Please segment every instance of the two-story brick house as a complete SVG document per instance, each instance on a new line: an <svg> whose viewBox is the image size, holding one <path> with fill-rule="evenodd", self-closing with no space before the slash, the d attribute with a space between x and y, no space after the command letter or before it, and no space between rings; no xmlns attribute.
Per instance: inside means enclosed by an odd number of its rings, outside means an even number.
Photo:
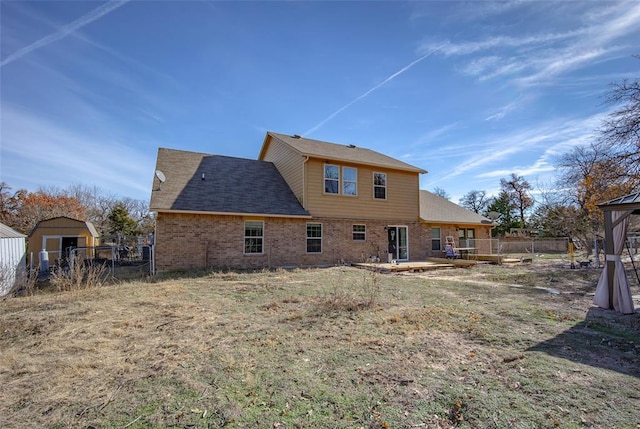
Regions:
<svg viewBox="0 0 640 429"><path fill-rule="evenodd" d="M156 214L155 258L157 270L216 267L257 268L263 267L320 265L363 261L375 255L385 262L391 252L391 258L399 261L422 260L431 252L432 228L421 219L419 176L427 171L382 154L363 148L268 132L257 160L244 159L159 148L150 207Z"/></svg>

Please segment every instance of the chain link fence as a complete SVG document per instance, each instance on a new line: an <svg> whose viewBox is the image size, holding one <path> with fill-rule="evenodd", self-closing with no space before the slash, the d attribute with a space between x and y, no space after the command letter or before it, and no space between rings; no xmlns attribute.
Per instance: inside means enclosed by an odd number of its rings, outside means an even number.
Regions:
<svg viewBox="0 0 640 429"><path fill-rule="evenodd" d="M460 248L474 249L469 254L468 258L484 259L495 259L499 262L512 259L515 260L533 260L534 258L555 257L567 256L569 251L569 238L536 239L528 239L520 238L516 239L494 238L492 239L460 239Z"/></svg>
<svg viewBox="0 0 640 429"><path fill-rule="evenodd" d="M76 263L81 263L87 266L103 266L109 273L111 277L121 280L131 279L149 276L154 273L154 257L153 246L139 244L137 245L105 245L90 247L70 247L61 251L47 251L30 254L30 271L35 272L69 270L73 271ZM48 261L56 261L51 266Z"/></svg>

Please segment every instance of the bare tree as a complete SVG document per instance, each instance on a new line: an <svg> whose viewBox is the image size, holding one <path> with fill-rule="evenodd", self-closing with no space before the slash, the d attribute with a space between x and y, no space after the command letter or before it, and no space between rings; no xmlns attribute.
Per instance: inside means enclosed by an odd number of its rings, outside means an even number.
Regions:
<svg viewBox="0 0 640 429"><path fill-rule="evenodd" d="M448 200L450 200L451 197L450 196L443 188L439 187L435 187L433 191L434 194L439 196Z"/></svg>
<svg viewBox="0 0 640 429"><path fill-rule="evenodd" d="M525 212L534 205L534 201L528 193L532 189L530 184L521 176L512 173L509 179L500 179L501 190L506 193L513 208L517 210L520 218L520 226L524 228L526 225L526 219Z"/></svg>
<svg viewBox="0 0 640 429"><path fill-rule="evenodd" d="M603 123L599 130L600 142L608 148L607 152L613 163L623 166L626 179L636 188L640 186L640 80L625 79L620 82L612 83L606 97L606 103L617 106L616 110L611 113ZM640 55L635 57L640 60Z"/></svg>
<svg viewBox="0 0 640 429"><path fill-rule="evenodd" d="M559 185L568 190L569 202L575 204L594 220L603 218L597 205L611 199L631 192L635 186L635 182L629 179L626 167L618 162L610 147L601 143L595 143L588 146L579 146L562 156L558 164L564 170L559 178Z"/></svg>
<svg viewBox="0 0 640 429"><path fill-rule="evenodd" d="M486 191L472 190L459 199L459 203L461 206L473 211L479 214L486 212L488 207L491 202L491 198L487 197Z"/></svg>

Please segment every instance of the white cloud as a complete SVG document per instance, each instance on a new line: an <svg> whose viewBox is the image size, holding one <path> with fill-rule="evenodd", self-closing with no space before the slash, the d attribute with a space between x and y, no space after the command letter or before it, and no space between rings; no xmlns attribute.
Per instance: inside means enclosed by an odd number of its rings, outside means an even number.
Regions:
<svg viewBox="0 0 640 429"><path fill-rule="evenodd" d="M598 4L584 12L582 4L576 5L576 12L584 21L576 28L557 31L542 32L519 37L507 34L494 35L483 39L463 42L447 41L439 51L440 55L469 59L465 64L457 65L457 71L475 77L480 81L508 76L512 77L511 83L524 88L551 82L558 77L598 61L610 59L619 51L625 47L622 40L617 44L618 40L640 32L640 2L619 2L613 7L603 8ZM429 42L422 45L418 52L423 52L435 46L435 42ZM564 8L560 8L558 13L569 13ZM561 20L560 16L552 17Z"/></svg>
<svg viewBox="0 0 640 429"><path fill-rule="evenodd" d="M511 112L517 109L519 104L515 101L499 108L495 113L493 113L486 118L485 117L485 121L497 121L501 120Z"/></svg>
<svg viewBox="0 0 640 429"><path fill-rule="evenodd" d="M550 43L575 37L585 33L586 30L580 30L563 33L552 33L542 34L524 37L516 37L503 35L490 37L479 41L456 43L450 41L442 42L430 42L423 45L419 50L424 51L434 50L434 46L442 46L438 53L447 56L463 56L481 52L509 48L516 48L543 45Z"/></svg>
<svg viewBox="0 0 640 429"><path fill-rule="evenodd" d="M72 34L81 28L103 17L128 2L130 0L119 0L117 1L111 1L100 6L79 18L62 27L57 31L42 38L31 44L24 47L9 55L0 62L0 68L8 64L19 59L35 50L39 49L64 38Z"/></svg>
<svg viewBox="0 0 640 429"><path fill-rule="evenodd" d="M398 71L394 73L375 86L368 90L345 105L305 132L304 135L309 135L316 131L326 123L358 101L368 96L368 95L387 83L410 69L417 64L428 58L437 52L442 47L436 47L426 54L408 64Z"/></svg>
<svg viewBox="0 0 640 429"><path fill-rule="evenodd" d="M151 177L155 153L134 149L128 144L103 135L88 135L69 130L58 124L11 105L2 103L2 151L4 160L8 154L13 162L2 164L3 180L15 188L23 187L34 188L41 186L56 186L65 187L72 183L78 183L95 185L119 195L142 199L147 198L150 193Z"/></svg>
<svg viewBox="0 0 640 429"><path fill-rule="evenodd" d="M451 167L443 175L438 177L437 181L446 181L461 176L469 177L470 175L477 179L503 177L513 172L523 176L554 171L554 157L570 151L573 147L587 143L593 139L593 131L608 113L604 112L584 118L570 119L560 119L544 123L538 126L499 136L493 139L486 139L481 142L473 141L476 150L466 150ZM532 159L532 163L527 165L518 165L516 159ZM503 162L508 159L514 166L506 170ZM470 146L462 142L461 146L466 148ZM488 171L478 172L488 167ZM494 164L496 168L491 169Z"/></svg>

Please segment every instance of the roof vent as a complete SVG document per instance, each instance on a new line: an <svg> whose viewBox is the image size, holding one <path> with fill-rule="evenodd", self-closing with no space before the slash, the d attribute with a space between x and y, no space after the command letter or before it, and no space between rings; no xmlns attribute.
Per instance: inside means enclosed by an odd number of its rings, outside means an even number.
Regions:
<svg viewBox="0 0 640 429"><path fill-rule="evenodd" d="M349 144L348 147L351 148L356 148L356 146L352 144Z"/></svg>
<svg viewBox="0 0 640 429"><path fill-rule="evenodd" d="M300 139L301 137L300 135L296 134L292 135L292 137L296 139Z"/></svg>

